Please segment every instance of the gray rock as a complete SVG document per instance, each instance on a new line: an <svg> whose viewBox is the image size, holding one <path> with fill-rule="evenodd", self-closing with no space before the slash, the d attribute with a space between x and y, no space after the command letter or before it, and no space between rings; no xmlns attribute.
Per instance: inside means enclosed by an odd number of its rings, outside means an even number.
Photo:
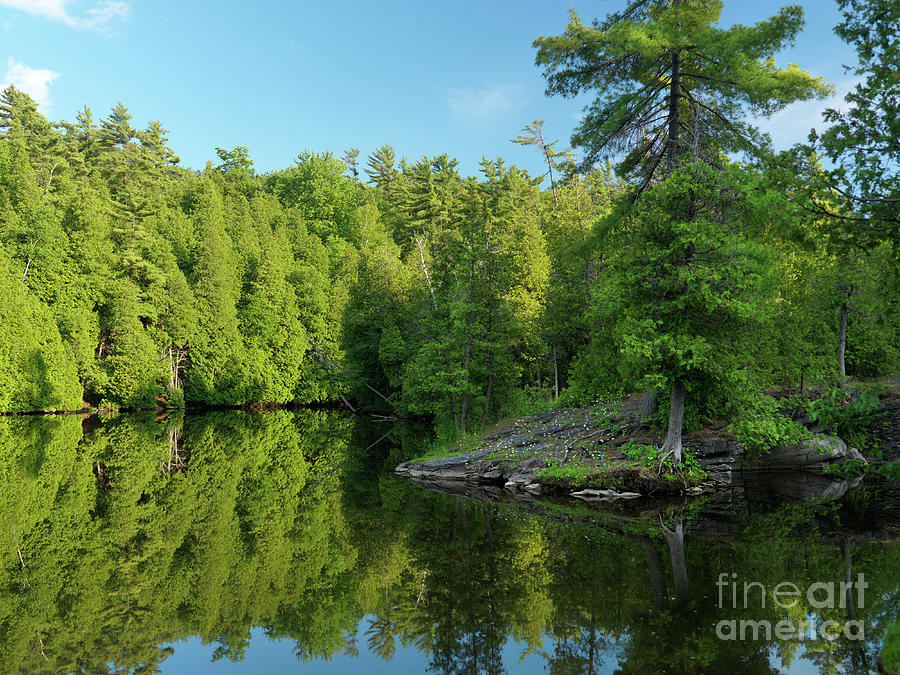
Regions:
<svg viewBox="0 0 900 675"><path fill-rule="evenodd" d="M488 447L455 456L439 458L426 461L421 466L431 470L435 470L465 464L472 461L483 458L492 452L492 448Z"/></svg>
<svg viewBox="0 0 900 675"><path fill-rule="evenodd" d="M730 471L724 471L710 472L709 477L710 481L716 485L721 486L727 486L732 484L733 478L733 473Z"/></svg>
<svg viewBox="0 0 900 675"><path fill-rule="evenodd" d="M851 448L840 438L825 434L817 434L810 438L805 439L798 444L776 447L758 460L755 468L772 470L793 469L820 470L829 465L843 462L849 459L861 459L862 455L855 448Z"/></svg>

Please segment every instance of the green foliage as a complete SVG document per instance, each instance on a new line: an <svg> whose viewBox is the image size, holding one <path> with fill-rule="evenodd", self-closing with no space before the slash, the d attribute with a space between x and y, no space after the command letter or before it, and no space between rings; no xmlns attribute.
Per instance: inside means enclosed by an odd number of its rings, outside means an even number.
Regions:
<svg viewBox="0 0 900 675"><path fill-rule="evenodd" d="M549 466L538 471L535 475L577 488L601 484L605 487L609 487L610 483L615 484L606 474L602 467L594 465L574 461L554 466Z"/></svg>
<svg viewBox="0 0 900 675"><path fill-rule="evenodd" d="M547 411L557 406L558 402L554 399L552 390L546 389L539 389L531 386L527 386L523 388L516 390L510 399L504 412L508 417L523 417Z"/></svg>
<svg viewBox="0 0 900 675"><path fill-rule="evenodd" d="M754 345L747 339L758 331L768 312L770 256L765 247L751 237L754 206L748 202L739 172L730 166L719 172L706 165L696 164L677 169L666 181L646 192L634 209L626 209L607 220L609 249L605 275L595 288L591 316L595 328L591 353L578 364L578 369L589 369L595 362L604 362L608 387L622 381L626 387L647 386L666 387L676 380L684 381L689 392L704 392L705 400L715 400L714 392L723 390L742 371ZM576 373L576 377L589 381L597 375ZM696 415L708 412L695 407Z"/></svg>
<svg viewBox="0 0 900 675"><path fill-rule="evenodd" d="M858 80L846 99L844 110L828 109L823 117L832 125L821 135L811 133L812 150L827 157L835 167L823 172L826 184L837 189L837 197L848 211L860 215L835 219L835 226L849 232L863 245L870 245L874 241L892 241L895 245L900 238L900 217L897 213L896 202L900 195L900 143L897 124L896 105L900 84L894 75L895 65L900 59L900 50L896 38L896 27L900 19L900 6L891 0L837 0L844 20L835 28L835 33L856 49L858 64L851 71ZM820 201L820 210L836 211Z"/></svg>
<svg viewBox="0 0 900 675"><path fill-rule="evenodd" d="M0 410L45 410L76 409L80 407L82 389L78 382L77 371L69 350L64 343L48 308L36 299L21 280L18 270L14 272L11 264L0 247Z"/></svg>
<svg viewBox="0 0 900 675"><path fill-rule="evenodd" d="M841 435L858 433L873 422L879 407L879 401L877 396L867 391L862 392L858 398L854 398L845 390L838 388L834 388L825 392L818 398L809 402L808 407L810 420L825 428Z"/></svg>
<svg viewBox="0 0 900 675"><path fill-rule="evenodd" d="M814 78L793 64L784 70L776 68L772 56L793 41L804 25L802 9L796 5L783 8L777 15L751 26L718 27L723 3L695 0L671 3L660 0L630 1L626 9L586 26L573 10L563 34L535 39L537 65L543 67L547 83L547 93L573 97L584 92L596 92L597 99L586 106L585 114L571 141L585 150L581 165L588 167L625 149L625 158L619 167L625 175L636 175L645 187L664 165L667 172L673 168L675 155L690 151L693 159L714 158L721 151L756 150L768 140L743 119L748 110L757 115L769 115L793 101L814 97L824 98L832 89L820 78ZM689 138L679 142L678 131L681 127Z"/></svg>
<svg viewBox="0 0 900 675"><path fill-rule="evenodd" d="M0 145L0 261L3 288L0 312L9 315L6 334L0 336L0 410L79 409L82 400L117 407L152 407L159 402L199 404L287 403L336 397L342 386L339 374L324 369L310 345L339 359L340 325L357 262L356 243L379 234L377 213L363 212L363 227L356 229L357 211L362 208L361 187L343 177L330 156L302 155L296 168L263 181L255 173L246 147L217 151L223 163L200 174L176 169L178 159L167 145L166 131L158 121L136 130L126 107L120 102L97 127L89 110L79 112L77 124L60 123L65 135L57 134L26 95L9 87L0 106L3 135Z"/></svg>
<svg viewBox="0 0 900 675"><path fill-rule="evenodd" d="M685 478L691 482L698 482L708 477L708 473L700 464L696 457L689 453L684 455L683 462L679 465L675 465L671 457L666 457L660 466L660 448L651 444L641 444L629 439L620 447L620 451L627 457L641 466L659 472L662 468L662 474Z"/></svg>
<svg viewBox="0 0 900 675"><path fill-rule="evenodd" d="M900 459L897 459L890 462L886 462L878 467L876 470L877 473L892 481L896 484L900 485Z"/></svg>
<svg viewBox="0 0 900 675"><path fill-rule="evenodd" d="M657 447L651 444L641 444L636 442L630 438L620 448L621 452L631 459L639 462L647 466L652 466L654 461L658 458L659 451Z"/></svg>
<svg viewBox="0 0 900 675"><path fill-rule="evenodd" d="M765 394L756 394L746 398L737 405L734 417L729 426L729 431L741 441L746 452L752 455L761 455L778 446L796 444L810 435L805 427L787 416L783 411L785 405Z"/></svg>
<svg viewBox="0 0 900 675"><path fill-rule="evenodd" d="M900 675L900 623L895 622L888 627L884 639L881 656L881 663L887 675Z"/></svg>
<svg viewBox="0 0 900 675"><path fill-rule="evenodd" d="M746 123L745 114L769 114L794 100L825 94L826 85L797 68L776 69L769 56L796 36L803 18L795 6L751 27L719 28L720 2L637 0L623 12L587 28L574 14L565 34L536 41L551 91L568 95L603 85L575 137L587 151L579 174L570 149L543 137L543 121L532 122L515 141L541 152L550 181L485 157L478 176L465 176L447 153L408 162L384 144L364 162L368 184L359 181L359 153L301 152L292 167L262 175L255 171L248 147L217 148L218 161L197 172L182 169L160 121L139 129L122 102L101 119L85 107L72 122L49 123L28 96L9 86L0 100L0 301L0 410L78 408L82 401L113 406L283 404L344 398L354 407L432 419L447 442L508 416L524 415L558 405L595 403L639 388L654 387L665 404L677 384L686 390L685 427L699 426L741 398L740 391L834 382L841 341L849 376L881 376L895 367L900 346L896 252L885 240L851 252L851 240L798 208L798 177L737 166L724 153L764 148L766 140ZM852 17L866 10L847 1L846 37L862 41ZM627 154L619 172L594 160L621 149ZM862 51L867 69L879 59L874 42ZM782 431L750 431L765 445Z"/></svg>

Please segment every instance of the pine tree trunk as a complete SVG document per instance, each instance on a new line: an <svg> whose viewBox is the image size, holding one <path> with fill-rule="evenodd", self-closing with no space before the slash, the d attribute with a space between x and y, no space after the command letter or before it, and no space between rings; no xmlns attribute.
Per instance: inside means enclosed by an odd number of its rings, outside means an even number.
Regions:
<svg viewBox="0 0 900 675"><path fill-rule="evenodd" d="M451 404L454 422L454 428L458 433L459 429L459 421L457 407L457 397L455 393L451 393Z"/></svg>
<svg viewBox="0 0 900 675"><path fill-rule="evenodd" d="M678 153L680 124L680 89L681 65L680 52L676 51L672 57L672 63L668 117L668 131L666 165L666 176L674 170ZM674 0L674 6L677 10L680 6L682 0Z"/></svg>
<svg viewBox="0 0 900 675"><path fill-rule="evenodd" d="M676 465L681 463L682 459L682 431L684 412L685 388L681 380L676 379L673 384L670 408L669 422L666 440L661 450L661 454L671 452L673 456L673 460Z"/></svg>
<svg viewBox="0 0 900 675"><path fill-rule="evenodd" d="M483 409L481 420L481 428L486 426L492 392L494 375L494 350L492 346L488 353L488 377L485 402ZM488 327L487 334L492 340L493 336L494 321L493 304L491 304L488 319Z"/></svg>
<svg viewBox="0 0 900 675"><path fill-rule="evenodd" d="M421 268L422 268L425 279L431 295L433 308L436 310L437 306L435 294L433 289L424 258L423 243L417 234L415 238L420 255Z"/></svg>
<svg viewBox="0 0 900 675"><path fill-rule="evenodd" d="M553 173L553 165L548 146L543 142L543 138L541 134L541 141L542 147L545 153L546 160L548 165L549 175L554 203L558 205L558 200Z"/></svg>

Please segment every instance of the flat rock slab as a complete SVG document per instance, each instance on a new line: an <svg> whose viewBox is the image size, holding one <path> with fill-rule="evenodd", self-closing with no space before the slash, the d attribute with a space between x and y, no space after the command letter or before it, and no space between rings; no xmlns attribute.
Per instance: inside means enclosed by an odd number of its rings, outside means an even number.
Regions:
<svg viewBox="0 0 900 675"><path fill-rule="evenodd" d="M421 466L426 469L435 470L459 466L484 458L492 452L492 448L488 447L467 453L446 457L434 459L421 463Z"/></svg>

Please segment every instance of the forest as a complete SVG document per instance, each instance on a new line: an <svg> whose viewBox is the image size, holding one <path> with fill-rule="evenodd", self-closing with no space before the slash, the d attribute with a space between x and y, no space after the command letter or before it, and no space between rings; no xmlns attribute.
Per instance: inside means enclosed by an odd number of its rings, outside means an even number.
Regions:
<svg viewBox="0 0 900 675"><path fill-rule="evenodd" d="M399 158L388 143L364 159L358 151L301 151L292 167L257 173L248 147L216 148L218 159L198 171L181 166L161 121L137 129L122 102L101 118L85 107L72 122L47 120L28 95L9 86L0 105L0 411L25 411L202 406L287 405L342 401L353 408L432 419L444 435L459 436L540 405L582 405L633 391L648 391L669 448L680 452L680 430L715 414L733 417L772 409L773 392L802 392L897 374L900 352L900 84L896 76L900 6L890 0L838 0L845 20L834 30L859 53L858 82L844 111L831 110L808 142L779 153L753 123L794 102L827 97L834 88L795 65L778 69L773 58L804 28L802 9L793 5L752 26L719 27L722 2L635 0L622 11L587 25L575 13L561 34L536 39L536 63L545 74L548 96L593 95L570 145L544 137L542 119L527 124L513 142L534 147L547 171L534 176L497 158L483 158L479 176L463 176L451 155Z"/></svg>

